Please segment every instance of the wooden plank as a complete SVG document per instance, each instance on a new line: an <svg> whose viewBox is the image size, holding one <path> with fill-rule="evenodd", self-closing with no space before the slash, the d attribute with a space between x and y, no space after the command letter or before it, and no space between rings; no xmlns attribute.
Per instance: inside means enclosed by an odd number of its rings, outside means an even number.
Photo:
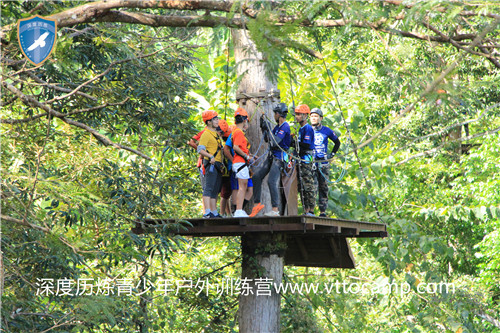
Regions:
<svg viewBox="0 0 500 333"><path fill-rule="evenodd" d="M363 231L354 237L361 238L384 238L388 236L388 232L386 231L371 232L367 231Z"/></svg>
<svg viewBox="0 0 500 333"><path fill-rule="evenodd" d="M339 232L340 232L338 227L328 227L319 225L314 225L314 229L313 230L309 230L307 231L308 233L323 234L339 234ZM310 224L303 224L307 226Z"/></svg>
<svg viewBox="0 0 500 333"><path fill-rule="evenodd" d="M316 217L302 216L302 221L305 223L311 223L321 225L337 226L343 228L351 228L358 229L361 231L369 230L372 231L386 231L386 225L381 223L369 222L365 222L353 220L336 219L330 218Z"/></svg>
<svg viewBox="0 0 500 333"><path fill-rule="evenodd" d="M258 224L281 223L309 223L317 225L332 226L347 228L359 229L361 231L386 231L386 225L381 223L366 222L351 220L317 217L301 216L289 216L271 217L261 216L263 217L243 218L232 218L210 219L204 219L200 218L196 219L146 219L144 223L151 224L177 223L180 221L186 221L194 225L226 225L230 224L245 225Z"/></svg>
<svg viewBox="0 0 500 333"><path fill-rule="evenodd" d="M179 229L176 233L182 235L189 235L210 236L213 234L222 234L226 233L231 234L237 234L242 235L246 233L257 232L304 232L304 226L306 229L305 231L313 230L314 226L313 225L291 224L274 224L272 225L252 225L242 226L228 225L191 227L186 230Z"/></svg>
<svg viewBox="0 0 500 333"><path fill-rule="evenodd" d="M223 236L226 234L229 236L240 235L250 232L272 232L303 233L332 235L336 235L344 237L387 237L386 224L317 217L295 216L287 216L271 217L263 216L254 218L232 218L210 219L196 218L198 219L148 219L143 223L137 222L135 228L131 228L133 232L139 234L147 232L168 232L186 235L194 235L202 237Z"/></svg>

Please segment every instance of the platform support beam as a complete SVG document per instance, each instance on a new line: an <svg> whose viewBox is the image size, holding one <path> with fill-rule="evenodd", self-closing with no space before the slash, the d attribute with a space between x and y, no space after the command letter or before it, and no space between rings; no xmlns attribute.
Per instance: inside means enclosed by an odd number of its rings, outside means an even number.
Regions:
<svg viewBox="0 0 500 333"><path fill-rule="evenodd" d="M243 261L242 259L241 291L239 303L239 332L280 332L280 296L275 290L274 285L282 284L284 261L284 255L286 248L285 234L256 233L242 236L241 242Z"/></svg>

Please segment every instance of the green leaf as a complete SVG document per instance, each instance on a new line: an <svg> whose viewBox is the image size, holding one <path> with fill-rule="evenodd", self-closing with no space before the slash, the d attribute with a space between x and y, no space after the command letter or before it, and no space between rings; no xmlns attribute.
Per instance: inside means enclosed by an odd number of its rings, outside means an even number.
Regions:
<svg viewBox="0 0 500 333"><path fill-rule="evenodd" d="M380 161L376 161L371 164L371 168L375 174L375 175L380 176L382 168L381 163Z"/></svg>

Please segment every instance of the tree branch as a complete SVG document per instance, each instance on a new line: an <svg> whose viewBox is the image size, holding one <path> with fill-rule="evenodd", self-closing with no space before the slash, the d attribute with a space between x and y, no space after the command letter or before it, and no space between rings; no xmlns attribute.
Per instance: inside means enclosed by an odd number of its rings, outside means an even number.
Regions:
<svg viewBox="0 0 500 333"><path fill-rule="evenodd" d="M11 104L19 98L17 96L13 96L13 97L9 99L9 100L4 103L0 103L1 108L2 107L5 107Z"/></svg>
<svg viewBox="0 0 500 333"><path fill-rule="evenodd" d="M247 16L251 18L257 17L259 11L239 2L229 1L205 0L186 0L182 1L174 0L151 0L147 1L127 0L111 0L107 1L98 1L86 4L51 15L49 18L56 20L59 28L77 25L83 23L89 23L106 14L113 9L125 8L146 9L158 8L174 10L189 11L203 10L219 12L231 12L236 4L241 5L241 11ZM470 11L464 11L458 14L464 16L482 16L495 19L499 19L500 15L492 13L478 13ZM402 1L394 0L382 0L388 4L398 6L402 5ZM15 24L2 27L1 37L3 37L7 31L13 28ZM320 21L312 22L301 19L303 24L316 25L321 23ZM445 13L448 10L444 7L438 7L434 10ZM282 21L294 21L293 16L283 17ZM404 6L409 9L413 7L413 5L408 4ZM334 26L329 24L326 26Z"/></svg>
<svg viewBox="0 0 500 333"><path fill-rule="evenodd" d="M40 2L42 3L39 3L36 7L29 11L29 14L33 15L33 13L37 11L43 7L44 7L45 3L44 2Z"/></svg>
<svg viewBox="0 0 500 333"><path fill-rule="evenodd" d="M26 75L32 79L36 82L42 84L48 88L63 92L67 92L69 93L73 91L70 89L51 84L41 79L34 74L30 72L25 72L21 74ZM94 97L85 93L78 91L77 90L76 94L94 101L97 101L97 98Z"/></svg>
<svg viewBox="0 0 500 333"><path fill-rule="evenodd" d="M499 320L494 317L489 315L490 314L482 313L476 313L476 317L477 316L489 322L493 325L498 328L500 328L500 320Z"/></svg>
<svg viewBox="0 0 500 333"><path fill-rule="evenodd" d="M173 16L167 15L163 16L144 13L121 11L110 11L94 20L96 22L116 22L145 25L155 27L167 26L172 27L211 27L226 26L232 28L237 28L244 29L246 24L245 20L239 17L235 17L229 20L225 17L208 15L186 16Z"/></svg>
<svg viewBox="0 0 500 333"><path fill-rule="evenodd" d="M318 51L309 48L303 44L293 40L288 39L286 40L282 40L278 39L267 36L266 37L270 42L274 43L283 47L287 47L292 48L303 51L311 56L316 58L319 59L323 59L323 55Z"/></svg>
<svg viewBox="0 0 500 333"><path fill-rule="evenodd" d="M29 227L33 229L39 230L44 232L47 233L54 234L54 233L51 229L33 224L29 222L25 219L21 220L13 217L1 214L0 215L0 220L10 222ZM62 236L58 236L59 240L69 247L71 248L74 253L94 253L97 251L89 251L81 250L76 247L70 243L67 239Z"/></svg>
<svg viewBox="0 0 500 333"><path fill-rule="evenodd" d="M123 101L115 103L106 103L102 105L92 107L84 109L79 109L68 113L64 115L66 116L71 116L75 114L90 112L94 111L110 106L120 106L125 104L130 98L131 97L126 97Z"/></svg>
<svg viewBox="0 0 500 333"><path fill-rule="evenodd" d="M498 58L491 56L486 56L487 59L491 62L498 68L500 68L500 62ZM478 46L481 51L485 54L490 54L488 50L487 50L485 46Z"/></svg>
<svg viewBox="0 0 500 333"><path fill-rule="evenodd" d="M394 155L399 152L405 149L410 145L418 141L424 140L424 139L437 136L444 134L452 129L466 125L481 120L487 114L490 109L493 109L499 106L500 106L500 102L487 108L480 116L475 119L470 120L456 124L451 125L439 131L420 137L415 138L407 145L392 152L391 155Z"/></svg>
<svg viewBox="0 0 500 333"><path fill-rule="evenodd" d="M441 81L450 73L451 73L458 64L463 58L464 54L462 52L459 57L440 74L436 79L429 83L425 90L421 93L417 100L418 102L425 96L434 90ZM415 103L411 103L393 120L381 130L375 134L369 139L362 143L354 149L356 150L360 149L366 146L371 142L376 139L401 120L401 118L414 109ZM500 23L500 18L492 23L483 30L474 40L469 47L471 49L478 45L481 40L493 29ZM351 152L355 152L352 149Z"/></svg>
<svg viewBox="0 0 500 333"><path fill-rule="evenodd" d="M5 215L1 214L0 217L0 219L6 221L11 222L25 226L48 233L52 232L51 231L50 229L33 224L29 222L24 219L22 220L18 219Z"/></svg>
<svg viewBox="0 0 500 333"><path fill-rule="evenodd" d="M156 8L180 10L207 10L229 12L233 4L231 1L208 1L201 0L189 1L157 1L153 0L147 1L125 0L113 0L109 1L100 1L87 4L52 15L48 18L58 20L58 27L63 27L72 26L83 23L87 23L104 15L112 9L125 8L130 8L145 9Z"/></svg>
<svg viewBox="0 0 500 333"><path fill-rule="evenodd" d="M150 157L139 151L130 147L115 143L105 136L100 133L94 129L82 123L66 118L66 115L55 110L46 105L39 102L31 96L26 95L10 84L4 81L1 83L10 91L17 95L26 105L38 107L54 116L59 118L68 124L81 128L90 133L97 139L106 146L111 146L115 148L129 151L139 156L148 160L152 160Z"/></svg>
<svg viewBox="0 0 500 333"><path fill-rule="evenodd" d="M481 56L486 58L490 60L491 61L498 61L496 58L487 53L482 53L474 51L470 47L468 48L465 47L456 42L455 40L444 34L436 28L431 25L427 22L422 22L423 25L427 28L431 30L442 37L443 40L450 43L457 48L465 51L472 54Z"/></svg>
<svg viewBox="0 0 500 333"><path fill-rule="evenodd" d="M152 56L164 50L165 48L161 49L145 55L141 55L136 57L128 58L112 62L105 71L97 75L81 84L67 94L44 102L45 104L49 104L59 100L61 100L71 96L78 92L80 89L89 84L106 75L112 70L114 66L127 62Z"/></svg>
<svg viewBox="0 0 500 333"><path fill-rule="evenodd" d="M481 16L490 18L499 19L500 15L492 13L479 13L471 11L463 11L457 14L460 16L465 16L463 17L474 16ZM399 6L404 5L405 8L410 9L414 7L414 4L408 3L409 2L403 3L405 1L401 0L382 0L380 1L391 5ZM448 12L447 11L446 7L436 7L434 10L438 12L444 13ZM468 4L469 6L473 4Z"/></svg>
<svg viewBox="0 0 500 333"><path fill-rule="evenodd" d="M20 66L25 64L26 62L25 60L19 61L15 61L5 57L3 57L1 62L5 62L9 66L13 68L18 71L9 76L25 75L27 76L36 82L49 88L52 89L63 92L70 92L73 90L52 84L51 84L41 79L31 71L35 68L30 68L22 70L18 70ZM82 92L78 91L76 94L94 101L97 101L97 98Z"/></svg>
<svg viewBox="0 0 500 333"><path fill-rule="evenodd" d="M97 22L119 22L133 24L139 24L157 27L161 26L180 27L208 27L227 26L233 28L246 29L247 24L247 20L238 16L229 20L224 17L207 15L201 16L164 16L142 13L119 11L110 11L95 20ZM382 19L376 22L369 22L358 20L347 20L343 19L333 20L321 20L311 21L302 19L295 16L279 16L275 24L280 25L293 22L300 20L299 25L305 27L323 27L327 28L340 27L351 25L355 27L373 29L386 33L425 41L431 41L439 43L451 43L455 46L465 50L457 41L472 40L477 36L474 34L462 34L450 37L444 35L434 36L418 34L413 32L404 31L391 28L384 28L387 19ZM305 48L305 52L321 60L321 55L316 51ZM491 59L491 55L479 53L470 50L469 52L475 54Z"/></svg>
<svg viewBox="0 0 500 333"><path fill-rule="evenodd" d="M496 128L496 129L480 133L472 136L462 137L458 139L454 140L448 141L437 147L409 157L397 163L396 162L396 166L399 166L409 161L420 157L429 156L435 154L443 148L453 143L457 143L474 139L480 137L487 136L495 133L500 132L500 127Z"/></svg>
<svg viewBox="0 0 500 333"><path fill-rule="evenodd" d="M127 97L127 98L120 102L114 103L106 103L101 105L88 108L84 109L78 109L74 111L68 113L62 114L66 117L71 116L75 114L77 114L95 111L109 106L117 106L125 104L130 98L131 97ZM0 123L12 124L27 123L34 120L38 119L42 117L47 116L47 113L42 113L28 118L18 119L0 119Z"/></svg>
<svg viewBox="0 0 500 333"><path fill-rule="evenodd" d="M45 317L56 318L56 316L52 315L53 314L43 313L35 313L21 312L15 313L17 312L13 312L11 315L12 318L14 318L18 316L38 316Z"/></svg>
<svg viewBox="0 0 500 333"><path fill-rule="evenodd" d="M107 1L97 1L63 11L48 17L57 20L58 27L68 27L83 23L102 22L119 22L133 24L139 24L157 27L161 26L182 27L214 27L223 25L228 27L246 29L246 20L256 18L260 12L239 2L208 0L191 0L181 1L151 0L147 1L127 0L111 0ZM472 40L476 36L472 34L466 34L454 36L450 38L441 36L427 36L411 32L398 30L384 27L388 19L381 19L376 22L367 22L359 20L311 20L295 15L281 15L276 18L276 24L294 23L304 27L339 27L350 25L355 27L375 29L387 33L415 39L445 43L467 39ZM121 8L143 9L160 8L171 10L190 11L206 10L209 15L197 16L155 15L137 12L115 11ZM245 14L245 18L237 14L230 20L221 16L212 16L208 11L231 13L236 5L240 5L240 13ZM499 19L500 15L494 14L480 14L471 11L459 13L463 16L482 16ZM0 35L3 36L15 26L11 24L3 27ZM403 2L396 0L382 0L387 4L401 6ZM444 7L436 7L435 11L444 12L448 9ZM399 15L395 20L401 20L405 15ZM496 62L491 60L491 55L487 56L496 66ZM406 8L410 8L414 5L405 5ZM316 56L310 52L307 53Z"/></svg>
<svg viewBox="0 0 500 333"><path fill-rule="evenodd" d="M35 197L35 194L36 186L38 182L38 178L41 162L41 158L45 152L45 150L47 143L49 135L50 135L51 123L52 118L49 116L47 120L47 125L46 134L43 143L42 150L37 154L37 158L35 175L32 189L29 193L29 201L24 214L23 220L26 221L32 205L34 201ZM46 227L48 227L47 224Z"/></svg>

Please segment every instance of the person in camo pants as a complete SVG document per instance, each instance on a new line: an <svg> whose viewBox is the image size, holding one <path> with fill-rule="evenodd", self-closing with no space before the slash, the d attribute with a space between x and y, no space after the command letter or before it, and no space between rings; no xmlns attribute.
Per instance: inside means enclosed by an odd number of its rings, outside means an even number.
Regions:
<svg viewBox="0 0 500 333"><path fill-rule="evenodd" d="M303 208L303 214L307 216L314 216L314 212L317 189L313 171L314 165L312 161L314 153L314 130L311 125L307 122L310 110L306 103L298 106L295 112L296 121L300 124L301 127L299 131L298 140L299 156L301 160L298 165L299 181L299 190L301 195Z"/></svg>
<svg viewBox="0 0 500 333"><path fill-rule="evenodd" d="M340 146L340 141L334 132L329 128L322 125L323 113L319 108L312 108L310 115L310 120L314 130L314 148L315 152L314 159L320 162L316 162L316 166L313 177L316 179L318 185L320 217L326 217L326 210L328 203L328 185L330 169L330 165L328 160L332 158L338 150ZM328 153L328 141L330 140L335 143L331 153Z"/></svg>

